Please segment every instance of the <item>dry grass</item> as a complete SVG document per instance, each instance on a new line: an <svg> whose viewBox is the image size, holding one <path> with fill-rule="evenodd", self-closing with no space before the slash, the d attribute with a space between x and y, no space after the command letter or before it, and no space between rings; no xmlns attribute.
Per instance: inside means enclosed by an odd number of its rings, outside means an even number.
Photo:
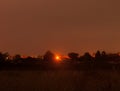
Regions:
<svg viewBox="0 0 120 91"><path fill-rule="evenodd" d="M96 70L84 71L66 70L56 70L52 71L0 71L0 91L120 91L120 73L119 71L111 70Z"/></svg>

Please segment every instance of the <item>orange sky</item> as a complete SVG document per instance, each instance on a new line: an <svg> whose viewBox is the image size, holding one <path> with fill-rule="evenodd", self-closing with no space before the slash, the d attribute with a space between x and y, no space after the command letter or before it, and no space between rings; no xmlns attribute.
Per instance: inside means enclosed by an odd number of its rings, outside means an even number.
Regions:
<svg viewBox="0 0 120 91"><path fill-rule="evenodd" d="M94 52L99 49L101 50L105 50L109 52L116 52L120 51L120 11L119 13L120 7L120 1L118 0L0 0L0 50L5 52L7 51L12 54L20 53L22 54L29 55L44 54L44 52L48 50L52 50L59 53L65 54L72 51L82 53L86 51L93 52Z"/></svg>

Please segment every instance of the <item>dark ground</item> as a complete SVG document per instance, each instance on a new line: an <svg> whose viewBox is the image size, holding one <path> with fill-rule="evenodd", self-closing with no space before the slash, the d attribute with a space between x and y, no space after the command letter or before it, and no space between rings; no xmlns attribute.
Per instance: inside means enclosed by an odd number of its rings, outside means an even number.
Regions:
<svg viewBox="0 0 120 91"><path fill-rule="evenodd" d="M39 66L21 66L21 68L17 66L18 67L15 67L1 68L0 75L0 91L120 91L120 71L119 66L113 65L106 65L82 64L78 66L76 65L73 67L63 64L57 64L53 66L48 66L43 68Z"/></svg>

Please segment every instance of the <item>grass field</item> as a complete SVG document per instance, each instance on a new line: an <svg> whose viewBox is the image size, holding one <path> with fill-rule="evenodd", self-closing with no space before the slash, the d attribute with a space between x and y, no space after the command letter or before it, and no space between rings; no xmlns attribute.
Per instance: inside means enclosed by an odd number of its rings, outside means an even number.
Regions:
<svg viewBox="0 0 120 91"><path fill-rule="evenodd" d="M28 70L22 71L12 70L6 71L4 70L0 71L0 91L120 91L120 72L115 70L83 70L85 71L79 70L80 71L74 70L67 70L61 69L63 70L52 70L36 71Z"/></svg>

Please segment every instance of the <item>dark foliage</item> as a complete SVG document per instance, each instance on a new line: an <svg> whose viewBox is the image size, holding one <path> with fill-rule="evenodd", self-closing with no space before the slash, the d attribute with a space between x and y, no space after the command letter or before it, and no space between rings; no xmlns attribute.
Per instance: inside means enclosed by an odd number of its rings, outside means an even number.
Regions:
<svg viewBox="0 0 120 91"><path fill-rule="evenodd" d="M78 55L79 57L79 54L77 53L72 52L68 54L68 55L70 59L75 61L79 59Z"/></svg>
<svg viewBox="0 0 120 91"><path fill-rule="evenodd" d="M94 63L94 68L96 68L102 65L102 69L103 68L111 66L111 64L112 62L112 65L117 64L119 64L120 62L120 57L118 53L108 54L104 51L100 52L101 51L98 51L96 52L94 57L88 52L87 52L83 55L79 57L79 54L74 52L68 53L68 57L70 58L62 58L61 62L58 63L62 65L66 65L66 67L69 67L70 66L74 68L74 67L79 68L83 66L84 65L85 65L90 68L91 66L92 68ZM38 67L45 68L43 67L48 67L55 66L54 63L56 63L55 54L50 51L47 51L44 55L36 58L36 57L27 56L29 57L23 57L19 54L16 55L12 57L7 53L0 53L0 67L15 67L13 66L18 67L22 66L26 67L31 66L36 66L32 68Z"/></svg>
<svg viewBox="0 0 120 91"><path fill-rule="evenodd" d="M91 56L89 52L86 52L84 55L79 58L80 61L89 62L93 62L94 58Z"/></svg>
<svg viewBox="0 0 120 91"><path fill-rule="evenodd" d="M43 59L44 57L44 61L53 62L54 60L55 55L50 51L47 51L44 56Z"/></svg>

